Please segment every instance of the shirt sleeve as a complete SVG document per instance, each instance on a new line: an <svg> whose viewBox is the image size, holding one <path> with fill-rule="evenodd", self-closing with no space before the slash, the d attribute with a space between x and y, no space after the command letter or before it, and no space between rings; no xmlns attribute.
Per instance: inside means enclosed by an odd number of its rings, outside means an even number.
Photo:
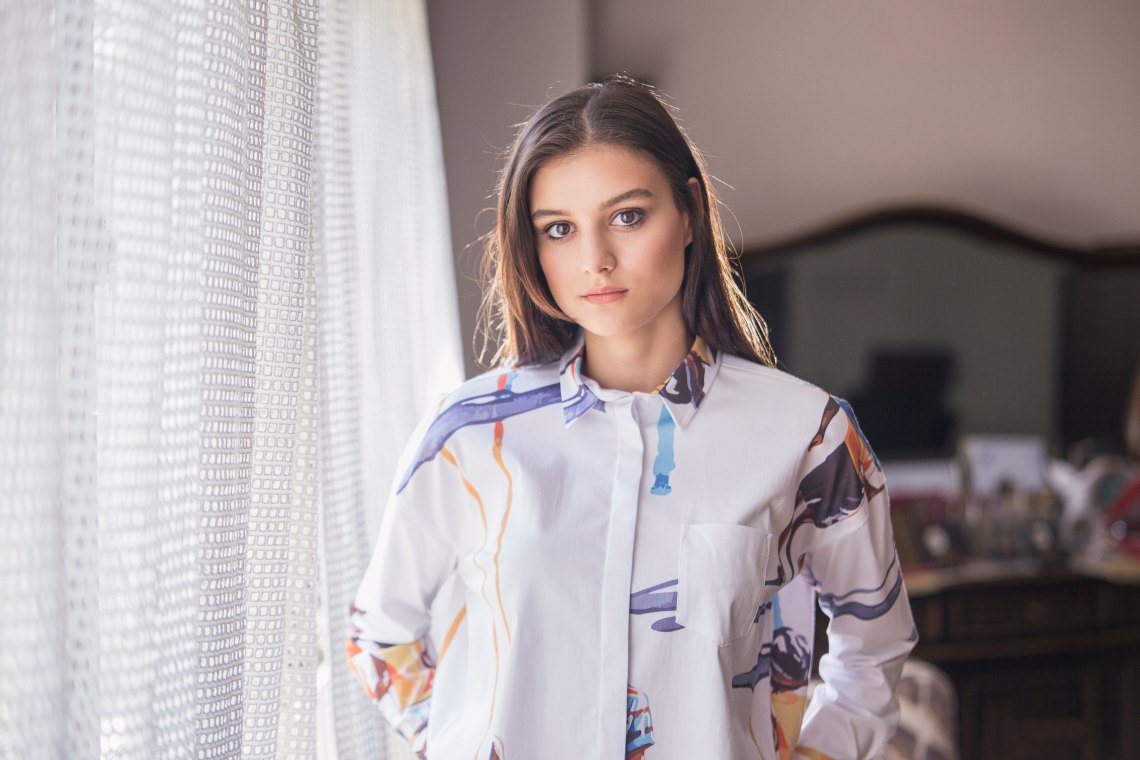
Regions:
<svg viewBox="0 0 1140 760"><path fill-rule="evenodd" d="M794 556L819 593L819 605L829 619L827 631L829 652L820 659L819 672L824 683L816 690L806 712L795 758L869 758L883 747L897 728L899 709L895 689L904 661L918 640L899 565L890 521L888 491L879 463L860 430L853 412L845 401L831 396L821 417L819 429L809 444L798 475L789 556Z"/></svg>
<svg viewBox="0 0 1140 760"><path fill-rule="evenodd" d="M441 498L439 483L429 483L436 475L432 467L420 467L414 479L401 490L397 484L407 470L413 448L422 436L422 423L397 467L397 479L387 504L371 559L350 609L350 631L346 645L349 664L386 721L409 742L411 749L421 757L426 754L427 728L435 669L430 654L430 608L441 585L457 564L454 546L443 533L417 513L424 499Z"/></svg>

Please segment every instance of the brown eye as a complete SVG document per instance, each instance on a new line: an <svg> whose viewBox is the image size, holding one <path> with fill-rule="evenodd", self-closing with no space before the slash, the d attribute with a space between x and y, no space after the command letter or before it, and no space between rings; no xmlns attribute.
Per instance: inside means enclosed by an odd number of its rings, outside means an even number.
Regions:
<svg viewBox="0 0 1140 760"><path fill-rule="evenodd" d="M629 209L621 211L614 217L614 221L618 226L633 227L640 223L644 217L644 212L637 209Z"/></svg>
<svg viewBox="0 0 1140 760"><path fill-rule="evenodd" d="M560 239L569 235L572 230L572 226L566 222L558 222L550 225L545 229L545 233L552 239Z"/></svg>

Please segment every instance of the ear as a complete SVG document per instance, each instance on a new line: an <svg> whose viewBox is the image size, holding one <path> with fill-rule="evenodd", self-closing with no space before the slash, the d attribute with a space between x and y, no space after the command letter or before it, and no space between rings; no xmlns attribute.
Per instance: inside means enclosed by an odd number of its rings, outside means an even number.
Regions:
<svg viewBox="0 0 1140 760"><path fill-rule="evenodd" d="M692 195L694 200L694 208L697 214L703 214L703 199L700 191L701 187L699 181L694 177L690 177L687 181L688 188ZM692 220L688 214L686 214L686 247L693 241L692 224Z"/></svg>

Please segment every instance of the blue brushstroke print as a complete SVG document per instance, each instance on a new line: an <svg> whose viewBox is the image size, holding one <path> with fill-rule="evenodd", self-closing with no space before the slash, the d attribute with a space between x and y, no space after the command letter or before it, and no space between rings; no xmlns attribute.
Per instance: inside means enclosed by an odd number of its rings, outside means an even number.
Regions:
<svg viewBox="0 0 1140 760"><path fill-rule="evenodd" d="M807 685L811 667L811 649L806 637L783 625L779 607L779 597L773 599L774 627L772 641L764 643L758 652L756 665L749 671L735 675L731 681L732 687L753 689L762 680L769 677L772 692L793 691Z"/></svg>
<svg viewBox="0 0 1140 760"><path fill-rule="evenodd" d="M864 589L856 589L840 595L824 593L819 596L819 607L832 618L850 614L864 621L876 619L886 613L894 604L902 590L902 574L896 572L894 583L884 597L878 601L867 603L846 600L856 594L864 594L873 595L881 593L886 586L892 573L896 568L897 556L887 570L882 582L876 588Z"/></svg>
<svg viewBox="0 0 1140 760"><path fill-rule="evenodd" d="M668 495L672 490L669 480L669 473L675 468L674 447L674 441L675 423L666 405L662 404L661 413L657 424L658 434L658 452L653 464L653 472L656 478L650 492L654 495Z"/></svg>
<svg viewBox="0 0 1140 760"><path fill-rule="evenodd" d="M518 393L505 388L461 400L442 411L430 425L417 450L409 469L400 482L397 493L404 489L418 468L435 457L454 433L465 426L492 423L552 404L559 403L561 399L560 385L554 384Z"/></svg>
<svg viewBox="0 0 1140 760"><path fill-rule="evenodd" d="M640 614L670 612L676 612L677 594L675 587L678 583L678 579L673 579L633 593L630 598L630 614ZM655 621L651 625L651 629L662 632L668 632L683 629L683 626L676 622L675 616L669 616ZM671 587L673 589L668 591L663 590Z"/></svg>

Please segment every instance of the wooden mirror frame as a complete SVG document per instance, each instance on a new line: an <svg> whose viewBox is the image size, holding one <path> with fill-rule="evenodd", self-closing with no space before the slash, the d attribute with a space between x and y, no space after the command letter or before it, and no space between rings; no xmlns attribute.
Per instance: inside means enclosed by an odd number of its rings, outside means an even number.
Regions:
<svg viewBox="0 0 1140 760"><path fill-rule="evenodd" d="M1058 329L1059 391L1054 414L1058 415L1059 444L1067 449L1079 441L1093 442L1095 450L1125 451L1125 416L1134 379L1140 370L1140 286L1137 286L1135 329L1123 331L1128 345L1116 347L1112 377L1090 371L1090 351L1113 351L1112 335L1108 336L1107 346L1096 347L1080 333L1080 320L1073 320L1075 283L1079 278L1123 276L1140 281L1140 241L1081 248L1054 241L964 210L937 206L901 206L881 208L849 216L773 243L745 248L740 257L742 275L755 268L778 268L800 252L892 227L923 225L979 238L983 242L1000 244L1000 251L1014 251L1068 265L1069 273L1062 278L1062 324ZM1132 352L1131 371L1120 372L1121 355ZM1138 336L1132 347L1132 331ZM1099 387L1106 381L1110 387Z"/></svg>

